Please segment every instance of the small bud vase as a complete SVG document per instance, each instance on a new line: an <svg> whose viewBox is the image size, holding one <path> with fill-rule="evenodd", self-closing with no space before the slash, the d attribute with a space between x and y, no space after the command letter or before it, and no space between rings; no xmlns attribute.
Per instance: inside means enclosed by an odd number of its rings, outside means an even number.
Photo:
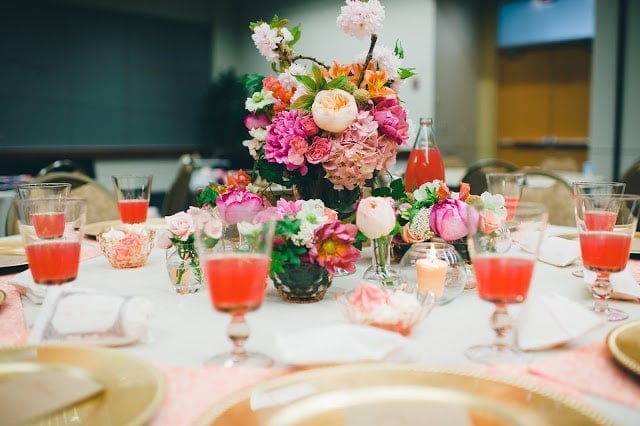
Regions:
<svg viewBox="0 0 640 426"><path fill-rule="evenodd" d="M175 290L178 294L189 294L198 292L202 287L202 275L199 260L194 243L187 242L183 243L176 243L166 250L166 262L168 274L171 282Z"/></svg>

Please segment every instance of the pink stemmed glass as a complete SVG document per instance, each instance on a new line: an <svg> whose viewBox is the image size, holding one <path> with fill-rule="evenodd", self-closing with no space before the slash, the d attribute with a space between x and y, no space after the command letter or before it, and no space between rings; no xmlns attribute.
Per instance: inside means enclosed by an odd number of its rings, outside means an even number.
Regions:
<svg viewBox="0 0 640 426"><path fill-rule="evenodd" d="M518 304L524 302L528 293L540 243L549 217L546 208L541 203L520 202L512 220L507 221L505 213L502 217L500 211L482 210L476 211L474 207L469 206L468 213L469 233L467 241L476 276L477 288L480 298L495 305L490 321L496 337L493 343L470 346L464 353L471 360L486 364L495 364L518 361L520 352L513 342L511 331L512 323L507 308L509 304Z"/></svg>
<svg viewBox="0 0 640 426"><path fill-rule="evenodd" d="M273 360L264 354L247 351L244 345L249 336L249 326L244 316L248 313L257 310L263 302L265 296L266 284L271 262L271 253L275 222L268 221L260 224L251 224L243 222L225 227L220 238L213 238L205 225L201 226L195 233L198 252L204 278L208 287L211 304L216 311L232 315L226 333L233 344L232 352L215 355L205 363L227 367L265 367L273 364Z"/></svg>
<svg viewBox="0 0 640 426"><path fill-rule="evenodd" d="M610 307L608 303L613 291L609 274L625 270L630 253L633 236L637 226L640 209L640 195L610 194L582 194L574 196L576 222L579 234L581 252L584 269L597 273L596 281L592 285L592 294L595 299L593 306L594 311L605 315L608 321L620 321L628 318L628 314L622 310Z"/></svg>

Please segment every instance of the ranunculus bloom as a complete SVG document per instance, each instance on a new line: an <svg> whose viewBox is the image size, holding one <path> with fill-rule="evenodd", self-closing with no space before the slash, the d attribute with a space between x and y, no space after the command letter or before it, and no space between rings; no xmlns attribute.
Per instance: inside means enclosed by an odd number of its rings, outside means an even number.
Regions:
<svg viewBox="0 0 640 426"><path fill-rule="evenodd" d="M194 222L193 217L189 214L185 212L179 212L175 214L170 216L165 216L165 220L167 224L169 229L175 236L185 242L194 231Z"/></svg>
<svg viewBox="0 0 640 426"><path fill-rule="evenodd" d="M308 162L312 164L319 164L327 160L331 152L331 148L332 144L330 139L319 137L315 137L313 141L309 147L305 155Z"/></svg>
<svg viewBox="0 0 640 426"><path fill-rule="evenodd" d="M221 219L225 224L230 225L245 221L252 221L253 217L263 208L263 202L260 196L252 192L245 190L233 190L220 195L216 200L216 208Z"/></svg>
<svg viewBox="0 0 640 426"><path fill-rule="evenodd" d="M396 221L395 213L392 204L392 199L384 197L368 197L361 200L356 211L356 224L359 230L367 237L371 239L376 239L386 236L394 229Z"/></svg>
<svg viewBox="0 0 640 426"><path fill-rule="evenodd" d="M470 229L469 224L473 224L477 223L477 211L472 207L460 200L456 199L446 199L435 204L432 208L430 216L430 228L445 241L452 241L457 240L468 235Z"/></svg>
<svg viewBox="0 0 640 426"><path fill-rule="evenodd" d="M329 132L335 133L339 133L345 130L356 118L358 111L357 105L353 95L341 89L320 90L316 95L311 109L314 120L318 127Z"/></svg>

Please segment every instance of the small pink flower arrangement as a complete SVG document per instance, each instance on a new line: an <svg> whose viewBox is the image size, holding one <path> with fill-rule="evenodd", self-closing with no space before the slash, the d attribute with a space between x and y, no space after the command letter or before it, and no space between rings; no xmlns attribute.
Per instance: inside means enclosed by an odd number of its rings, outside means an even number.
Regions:
<svg viewBox="0 0 640 426"><path fill-rule="evenodd" d="M256 168L263 179L289 187L309 181L328 180L334 190L358 191L368 181L395 164L398 147L406 143L409 136L409 126L405 112L396 93L403 80L414 75L413 70L400 67L404 53L399 43L392 49L376 44L378 39L376 33L382 26L385 15L384 9L378 0L346 0L337 19L337 26L347 34L360 39L370 37L369 49L355 56L351 63L342 64L335 61L329 66L313 58L295 53L293 48L301 33L299 26L287 27L288 21L275 16L270 22L251 22L252 38L258 51L271 63L276 75L247 75L245 82L251 93L245 104L249 114L245 120L251 139L244 142L255 161Z"/></svg>
<svg viewBox="0 0 640 426"><path fill-rule="evenodd" d="M133 268L143 266L146 262L151 251L154 245L154 240L155 232L136 225L133 225L124 229L113 229L100 233L97 237L101 250L114 268Z"/></svg>
<svg viewBox="0 0 640 426"><path fill-rule="evenodd" d="M355 263L360 259L360 251L353 245L356 241L357 229L355 225L342 223L338 218L335 211L326 207L322 201L317 199L292 201L280 199L275 207L270 207L264 210L257 215L253 222L261 222L267 218L276 217L276 225L273 244L271 270L272 274L282 272L287 264L298 265L305 263L317 264L326 269L329 274L334 275L338 267L349 272L355 271Z"/></svg>

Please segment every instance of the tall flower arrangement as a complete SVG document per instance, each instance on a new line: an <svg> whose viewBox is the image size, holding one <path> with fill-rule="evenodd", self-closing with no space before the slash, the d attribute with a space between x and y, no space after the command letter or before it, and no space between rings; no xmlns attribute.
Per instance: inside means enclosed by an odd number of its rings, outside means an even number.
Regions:
<svg viewBox="0 0 640 426"><path fill-rule="evenodd" d="M402 81L413 75L413 70L400 67L404 54L399 42L392 49L377 43L377 31L381 28L385 15L384 9L378 0L347 0L337 19L337 26L346 33L359 39L370 38L369 48L354 57L352 62L344 64L334 61L329 65L315 58L295 53L294 46L301 36L300 26L288 27L288 21L275 16L270 22L251 22L252 38L258 51L271 63L274 74L266 76L255 74L246 76L246 84L251 93L245 104L249 113L244 121L252 138L244 142L255 161L255 168L264 180L289 187L325 183L329 190L359 193L361 187L377 175L393 166L399 146L407 142L410 130L405 111L396 93Z"/></svg>

